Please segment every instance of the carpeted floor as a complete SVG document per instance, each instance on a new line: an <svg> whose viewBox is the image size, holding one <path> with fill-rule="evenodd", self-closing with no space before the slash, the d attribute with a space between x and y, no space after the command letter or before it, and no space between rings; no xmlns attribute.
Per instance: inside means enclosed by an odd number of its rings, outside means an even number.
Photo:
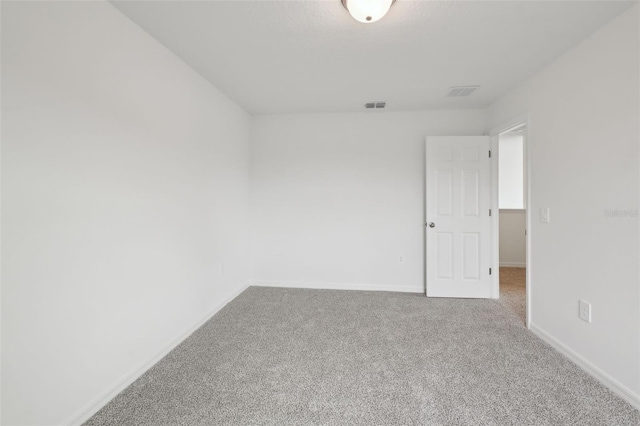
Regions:
<svg viewBox="0 0 640 426"><path fill-rule="evenodd" d="M526 299L525 295L526 287L526 271L524 268L500 267L500 300L507 309L519 317L522 324L526 324Z"/></svg>
<svg viewBox="0 0 640 426"><path fill-rule="evenodd" d="M640 414L528 331L515 298L498 300L430 299L416 294L250 287L85 424L94 425L488 425L640 425Z"/></svg>

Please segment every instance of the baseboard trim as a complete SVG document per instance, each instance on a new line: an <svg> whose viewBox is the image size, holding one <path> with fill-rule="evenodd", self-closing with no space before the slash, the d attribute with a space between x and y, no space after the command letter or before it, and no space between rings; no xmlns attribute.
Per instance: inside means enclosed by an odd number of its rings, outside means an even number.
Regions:
<svg viewBox="0 0 640 426"><path fill-rule="evenodd" d="M526 262L500 262L499 265L501 267L509 267L522 268L526 268Z"/></svg>
<svg viewBox="0 0 640 426"><path fill-rule="evenodd" d="M424 286L398 286L386 284L346 283L314 282L275 281L255 281L250 285L261 287L303 288L308 289L344 290L373 291L405 292L408 293L418 293L425 294Z"/></svg>
<svg viewBox="0 0 640 426"><path fill-rule="evenodd" d="M536 335L574 363L588 373L614 393L634 407L635 409L640 410L640 395L638 395L605 372L587 360L541 328L532 323L529 329Z"/></svg>
<svg viewBox="0 0 640 426"><path fill-rule="evenodd" d="M174 338L171 342L149 360L120 378L112 388L106 391L79 410L63 424L73 426L80 425L88 420L108 403L116 396L148 370L205 323L225 306L248 288L248 283L236 291L219 303L201 319Z"/></svg>

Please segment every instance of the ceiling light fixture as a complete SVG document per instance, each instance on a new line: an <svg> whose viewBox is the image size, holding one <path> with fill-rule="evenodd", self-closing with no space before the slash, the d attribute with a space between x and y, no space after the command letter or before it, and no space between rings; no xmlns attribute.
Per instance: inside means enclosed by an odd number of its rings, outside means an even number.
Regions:
<svg viewBox="0 0 640 426"><path fill-rule="evenodd" d="M395 3L395 0L341 0L342 4L349 12L353 18L362 23L372 23L382 19L389 10L392 4Z"/></svg>

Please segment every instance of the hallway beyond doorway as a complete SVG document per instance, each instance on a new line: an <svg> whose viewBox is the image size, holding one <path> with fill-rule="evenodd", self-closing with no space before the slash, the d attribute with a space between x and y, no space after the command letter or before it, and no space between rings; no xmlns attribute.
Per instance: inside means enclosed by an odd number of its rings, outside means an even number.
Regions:
<svg viewBox="0 0 640 426"><path fill-rule="evenodd" d="M500 267L500 300L509 311L517 315L522 323L526 324L526 268L504 267Z"/></svg>

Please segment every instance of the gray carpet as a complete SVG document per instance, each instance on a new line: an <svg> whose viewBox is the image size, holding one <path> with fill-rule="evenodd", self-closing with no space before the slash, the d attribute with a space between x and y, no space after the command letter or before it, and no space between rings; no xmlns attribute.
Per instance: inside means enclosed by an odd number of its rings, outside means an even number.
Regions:
<svg viewBox="0 0 640 426"><path fill-rule="evenodd" d="M269 288L250 287L86 423L90 425L501 425L640 425L640 414L529 332L518 315L500 300L429 299L417 294Z"/></svg>

